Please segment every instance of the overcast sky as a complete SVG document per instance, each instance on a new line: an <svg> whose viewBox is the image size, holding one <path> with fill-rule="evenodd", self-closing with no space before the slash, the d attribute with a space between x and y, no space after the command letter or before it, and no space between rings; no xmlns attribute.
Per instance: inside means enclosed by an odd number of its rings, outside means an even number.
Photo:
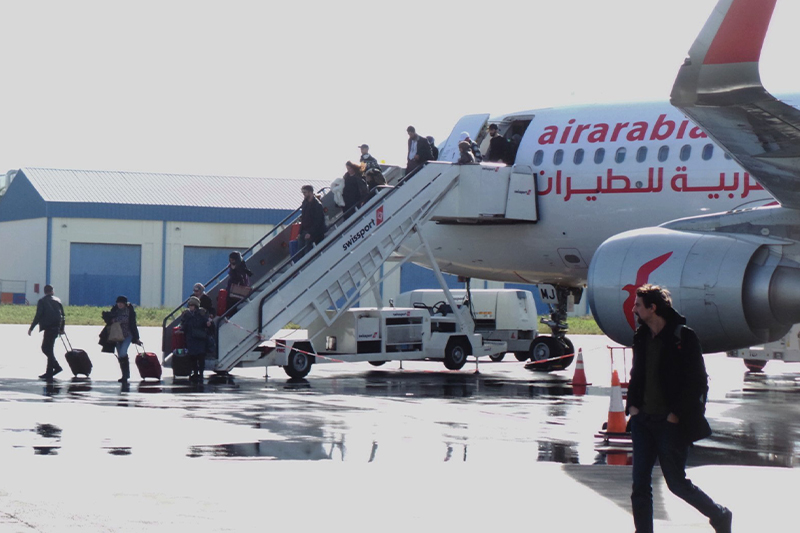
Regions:
<svg viewBox="0 0 800 533"><path fill-rule="evenodd" d="M344 161L358 158L357 144L368 143L379 161L403 164L409 123L442 142L460 116L482 112L498 114L550 106L637 100L668 100L675 74L717 0L531 0L519 2L448 0L271 2L261 1L40 1L3 2L0 8L0 77L0 172L25 166L299 178L331 179L344 173ZM800 92L798 65L800 1L779 0L762 57L762 80L772 92Z"/></svg>

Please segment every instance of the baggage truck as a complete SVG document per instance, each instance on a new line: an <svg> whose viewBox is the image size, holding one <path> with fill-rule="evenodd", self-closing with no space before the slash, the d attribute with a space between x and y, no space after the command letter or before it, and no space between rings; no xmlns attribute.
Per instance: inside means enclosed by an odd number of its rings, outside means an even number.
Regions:
<svg viewBox="0 0 800 533"><path fill-rule="evenodd" d="M388 361L417 360L441 361L448 370L460 370L466 363L468 357L493 356L507 352L506 342L485 340L482 335L471 331L472 322L465 312L460 316L446 304L434 306L371 308L351 308L329 326L321 316L306 329L275 336L261 347L263 354L258 360L249 362L244 366L281 366L291 378L305 378L314 363L352 362L367 362L377 367Z"/></svg>
<svg viewBox="0 0 800 533"><path fill-rule="evenodd" d="M464 306L464 302L467 297L467 290L449 290L458 305L470 309L474 318L475 332L481 334L485 339L505 342L509 352L513 352L519 361L530 359L534 341L538 335L538 318L533 294L529 291L509 289L479 289L470 291L471 305ZM401 293L392 303L404 307L424 306L433 307L445 301L444 291L435 289L424 289ZM501 361L506 353L498 353L491 356L492 360Z"/></svg>

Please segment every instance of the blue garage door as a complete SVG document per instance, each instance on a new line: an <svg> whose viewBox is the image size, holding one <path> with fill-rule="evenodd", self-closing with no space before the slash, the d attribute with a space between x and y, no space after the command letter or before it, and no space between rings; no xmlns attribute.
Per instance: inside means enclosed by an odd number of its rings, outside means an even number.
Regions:
<svg viewBox="0 0 800 533"><path fill-rule="evenodd" d="M125 295L131 303L139 305L141 296L141 246L134 245L72 243L70 249L70 296L69 301L70 305L112 306L119 295Z"/></svg>
<svg viewBox="0 0 800 533"><path fill-rule="evenodd" d="M423 267L410 263L404 263L401 267L400 293L420 289L441 289L440 285L433 271ZM450 274L443 274L448 288L453 289L463 288L464 284L458 282L458 277Z"/></svg>
<svg viewBox="0 0 800 533"><path fill-rule="evenodd" d="M199 282L204 284L224 268L228 265L228 257L231 252L240 249L232 248L188 247L184 247L182 295L183 299L188 298L192 293L192 289L195 283Z"/></svg>

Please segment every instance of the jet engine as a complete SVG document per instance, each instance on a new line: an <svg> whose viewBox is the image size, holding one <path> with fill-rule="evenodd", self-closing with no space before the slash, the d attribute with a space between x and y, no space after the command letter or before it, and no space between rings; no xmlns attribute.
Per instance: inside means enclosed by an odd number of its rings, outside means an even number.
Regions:
<svg viewBox="0 0 800 533"><path fill-rule="evenodd" d="M800 322L800 264L787 258L783 249L794 242L748 234L679 231L658 227L625 232L606 240L598 249L591 262L588 278L589 305L598 324L609 337L620 344L631 345L637 319L632 311L636 288L646 283L665 286L672 295L673 307L687 318L687 324L696 331L705 353L726 351L774 341L785 335L794 323Z"/></svg>

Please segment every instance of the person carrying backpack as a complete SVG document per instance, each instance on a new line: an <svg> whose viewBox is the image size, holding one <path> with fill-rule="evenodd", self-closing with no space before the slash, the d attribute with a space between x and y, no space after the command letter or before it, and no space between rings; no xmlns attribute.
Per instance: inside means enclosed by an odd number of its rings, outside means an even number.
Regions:
<svg viewBox="0 0 800 533"><path fill-rule="evenodd" d="M633 488L631 498L636 533L653 533L653 519L652 470L657 458L669 490L691 505L708 518L715 532L731 533L732 512L714 501L687 478L685 470L690 444L712 434L704 414L708 388L706 371L700 343L694 331L685 325L686 321L673 307L669 291L659 286L647 284L636 289L635 303L632 310L640 324L633 338L633 355L626 410L631 415L630 425L633 447Z"/></svg>
<svg viewBox="0 0 800 533"><path fill-rule="evenodd" d="M41 350L47 358L47 365L45 373L39 376L40 379L51 380L63 369L57 361L54 354L54 345L57 337L63 332L65 321L64 309L60 299L54 296L54 286L47 284L44 288L45 295L38 301L36 313L27 333L30 337L34 328L39 324L39 330L44 332Z"/></svg>

